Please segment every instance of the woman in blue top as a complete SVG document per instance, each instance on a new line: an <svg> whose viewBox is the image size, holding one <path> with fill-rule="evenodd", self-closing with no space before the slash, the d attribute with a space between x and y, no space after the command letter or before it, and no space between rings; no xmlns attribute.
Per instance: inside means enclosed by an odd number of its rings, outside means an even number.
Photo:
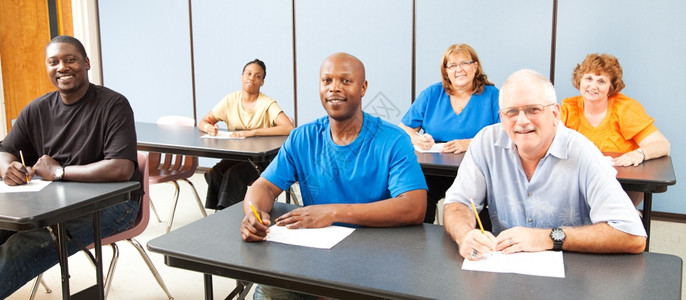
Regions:
<svg viewBox="0 0 686 300"><path fill-rule="evenodd" d="M436 143L445 143L441 152L455 154L465 152L471 140L483 127L500 122L498 101L499 90L487 79L475 50L467 44L454 44L447 49L443 56L441 66L442 82L434 84L421 92L401 121L400 127L410 135L413 145L423 149L429 149ZM454 180L450 178L438 176L425 175L429 190L427 200L428 202L425 223L434 223L436 204L443 196ZM424 135L418 132L423 129Z"/></svg>

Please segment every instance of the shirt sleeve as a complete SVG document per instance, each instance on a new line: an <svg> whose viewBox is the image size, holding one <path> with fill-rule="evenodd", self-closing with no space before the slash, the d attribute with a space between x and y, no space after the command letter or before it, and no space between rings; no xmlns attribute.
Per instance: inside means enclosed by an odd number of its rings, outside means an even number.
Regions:
<svg viewBox="0 0 686 300"><path fill-rule="evenodd" d="M454 203L461 203L468 206L471 206L469 199L472 198L478 211L482 210L486 203L487 191L486 181L483 173L476 164L474 154L480 150L482 145L481 134L478 134L472 141L458 169L457 175L451 187L446 191L445 204Z"/></svg>
<svg viewBox="0 0 686 300"><path fill-rule="evenodd" d="M261 176L282 190L288 189L291 185L297 181L296 175L297 173L295 166L293 153L296 153L297 149L293 149L296 144L294 144L294 135L298 135L296 131L293 131L283 144L276 156L261 175Z"/></svg>
<svg viewBox="0 0 686 300"><path fill-rule="evenodd" d="M420 189L427 190L425 178L411 144L409 137L403 132L399 137L399 142L395 143L392 149L393 153L390 157L391 161L389 165L390 166L388 187L392 197L396 197L401 194L410 191Z"/></svg>
<svg viewBox="0 0 686 300"><path fill-rule="evenodd" d="M406 126L413 128L423 127L424 120L426 108L431 95L430 88L423 90L411 106L408 111L400 121Z"/></svg>

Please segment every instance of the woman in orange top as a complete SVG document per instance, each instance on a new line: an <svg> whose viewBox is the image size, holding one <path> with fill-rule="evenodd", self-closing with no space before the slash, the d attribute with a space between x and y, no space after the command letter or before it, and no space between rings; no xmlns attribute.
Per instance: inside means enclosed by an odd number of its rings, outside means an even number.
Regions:
<svg viewBox="0 0 686 300"><path fill-rule="evenodd" d="M648 115L642 105L635 100L619 93L625 86L622 80L622 69L618 61L614 56L607 54L589 54L582 63L577 65L573 72L572 79L573 85L581 92L579 96L571 97L563 100L561 118L566 126L581 133L591 140L602 152L622 154L612 160L616 166L636 166L649 159L661 157L670 154L670 144L664 135L660 133L654 123L654 119ZM635 205L639 204L641 199L636 199L630 194Z"/></svg>

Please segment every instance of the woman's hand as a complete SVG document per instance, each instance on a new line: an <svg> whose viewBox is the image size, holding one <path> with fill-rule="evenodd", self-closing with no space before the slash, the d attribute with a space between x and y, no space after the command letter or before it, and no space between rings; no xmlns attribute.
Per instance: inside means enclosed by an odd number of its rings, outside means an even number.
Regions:
<svg viewBox="0 0 686 300"><path fill-rule="evenodd" d="M446 153L452 153L456 154L466 152L470 143L471 139L455 139L457 140L453 140L446 143L441 151L441 152Z"/></svg>
<svg viewBox="0 0 686 300"><path fill-rule="evenodd" d="M612 160L615 166L637 166L643 162L644 160L644 155L638 151L634 150L626 153Z"/></svg>
<svg viewBox="0 0 686 300"><path fill-rule="evenodd" d="M434 140L432 136L426 133L422 135L423 134L415 133L417 134L411 136L412 144L415 145L424 150L427 150L431 148L434 144Z"/></svg>

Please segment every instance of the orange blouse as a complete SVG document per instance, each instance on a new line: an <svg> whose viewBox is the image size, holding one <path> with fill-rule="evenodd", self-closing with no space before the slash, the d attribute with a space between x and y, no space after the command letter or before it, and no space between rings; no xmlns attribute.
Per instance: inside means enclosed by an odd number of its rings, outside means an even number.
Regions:
<svg viewBox="0 0 686 300"><path fill-rule="evenodd" d="M603 152L608 152L625 153L637 149L640 142L648 136L658 130L654 123L654 119L648 115L643 107L639 102L620 93L609 98L607 112L604 118L597 127L593 127L586 119L584 115L584 101L581 95L564 99L562 102L561 115L562 122L569 128L578 131L588 138Z"/></svg>

